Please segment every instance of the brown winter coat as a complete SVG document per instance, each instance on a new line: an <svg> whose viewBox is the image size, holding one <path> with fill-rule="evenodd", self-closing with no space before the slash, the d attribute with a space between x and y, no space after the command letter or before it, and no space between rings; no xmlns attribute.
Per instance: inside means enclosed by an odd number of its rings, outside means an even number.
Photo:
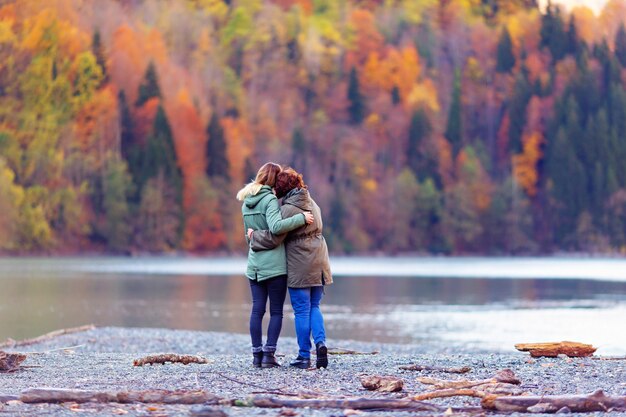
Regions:
<svg viewBox="0 0 626 417"><path fill-rule="evenodd" d="M251 249L255 251L269 250L284 242L286 247L287 259L288 286L292 288L303 288L327 285L333 283L330 267L327 245L322 233L323 225L321 211L306 189L293 189L282 200L281 212L283 219L307 211L312 212L315 221L309 225L305 225L288 233L280 235L274 235L268 230L255 230L250 241Z"/></svg>

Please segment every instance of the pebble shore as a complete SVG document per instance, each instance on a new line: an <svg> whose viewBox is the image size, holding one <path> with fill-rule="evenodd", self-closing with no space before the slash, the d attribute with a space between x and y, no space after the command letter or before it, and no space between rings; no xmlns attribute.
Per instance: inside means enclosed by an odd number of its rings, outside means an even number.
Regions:
<svg viewBox="0 0 626 417"><path fill-rule="evenodd" d="M327 396L400 398L429 390L415 379L418 375L444 379L481 379L490 377L500 369L512 369L522 382L523 389L537 395L584 394L601 388L608 395L626 395L626 360L601 360L589 358L545 358L531 359L529 355L521 352L489 352L451 351L443 347L415 345L398 345L329 340L328 346L365 352L380 351L378 355L331 355L329 368L320 370L299 370L285 366L274 369L256 369L252 367L248 335L161 329L148 329L107 327L62 336L34 345L4 350L18 352L33 352L23 364L26 368L14 373L0 374L0 396L18 396L23 389L45 387L111 391L160 389L177 390L192 390L203 389L226 399L245 399L250 396L278 389L288 392L317 392ZM206 407L195 405L126 404L24 404L18 401L0 402L0 416L107 416L116 415L139 416L170 416L205 415ZM326 410L298 409L290 410L216 406L212 410L220 410L229 416L261 416L268 417L292 415L307 417L322 417L355 415L353 410L331 409ZM133 360L153 353L171 353L201 355L210 360L209 364L174 364L134 367ZM404 390L398 393L388 394L366 391L358 380L360 375L384 375L400 377L404 380ZM435 367L471 367L471 372L463 376L432 372L402 371L399 366L417 364ZM279 360L286 365L297 352L296 339L282 337L279 346ZM466 397L455 397L430 401L446 407L479 407L479 399ZM355 413L369 417L390 416L425 416L434 414L427 412L359 412ZM584 414L602 416L626 416L626 412ZM500 415L484 411L484 415Z"/></svg>

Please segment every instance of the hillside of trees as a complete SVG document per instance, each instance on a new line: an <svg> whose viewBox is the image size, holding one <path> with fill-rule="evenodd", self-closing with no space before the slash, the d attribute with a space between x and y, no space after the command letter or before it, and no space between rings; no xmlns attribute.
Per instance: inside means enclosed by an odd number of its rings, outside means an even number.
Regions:
<svg viewBox="0 0 626 417"><path fill-rule="evenodd" d="M553 5L540 11L533 0L45 0L2 1L0 22L0 253L245 253L240 206L234 194L266 160L291 165L302 173L323 213L325 234L333 253L534 254L560 252L626 253L626 0L610 0L598 17L584 7L567 12Z"/></svg>

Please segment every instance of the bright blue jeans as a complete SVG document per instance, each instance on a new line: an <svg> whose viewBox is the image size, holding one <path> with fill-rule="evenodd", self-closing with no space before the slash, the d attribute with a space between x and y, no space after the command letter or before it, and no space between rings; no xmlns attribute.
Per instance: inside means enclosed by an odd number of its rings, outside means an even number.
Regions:
<svg viewBox="0 0 626 417"><path fill-rule="evenodd" d="M299 356L306 358L310 358L311 342L311 333L315 343L324 342L326 338L325 333L323 317L319 307L323 296L323 286L316 287L302 288L289 288L291 302L295 315L295 323L297 339L299 347Z"/></svg>

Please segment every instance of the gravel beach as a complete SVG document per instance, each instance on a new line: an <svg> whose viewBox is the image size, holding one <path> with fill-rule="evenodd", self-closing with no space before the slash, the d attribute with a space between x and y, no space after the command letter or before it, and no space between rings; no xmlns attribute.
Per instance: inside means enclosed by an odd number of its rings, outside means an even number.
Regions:
<svg viewBox="0 0 626 417"><path fill-rule="evenodd" d="M245 399L249 396L278 389L291 393L312 392L335 397L399 398L427 391L428 387L415 380L419 375L442 379L480 379L492 377L499 369L512 369L522 382L521 388L535 395L586 394L600 388L608 395L626 395L626 360L600 360L588 358L545 358L531 359L529 355L521 352L487 352L451 351L443 347L383 344L329 340L329 347L344 348L363 352L380 351L378 355L331 355L329 370L307 370L291 369L287 366L275 369L256 369L252 367L248 335L160 329L107 327L61 336L35 345L3 350L15 352L33 352L23 364L26 368L14 373L0 374L0 396L18 396L23 389L42 387L67 388L106 391L143 390L153 389L188 390L204 389L218 396L229 399ZM190 405L69 403L59 404L24 404L18 401L0 402L0 416L73 416L82 415L97 416L126 415L130 416L203 415L204 406ZM230 416L338 416L351 415L384 416L433 415L433 412L371 412L336 409L315 410L306 408L289 410L214 406ZM133 360L154 353L200 354L212 362L208 364L173 364L133 367ZM366 391L358 380L360 375L388 375L404 379L404 390L391 394ZM435 371L419 372L399 370L400 365L417 364L435 367L470 367L472 371L464 375L447 374ZM429 402L447 407L480 407L479 399L467 397L435 399ZM279 360L285 364L297 353L295 338L281 338L279 346ZM625 412L585 414L608 416L626 416ZM484 412L495 416L500 414ZM73 347L65 350L54 349Z"/></svg>

